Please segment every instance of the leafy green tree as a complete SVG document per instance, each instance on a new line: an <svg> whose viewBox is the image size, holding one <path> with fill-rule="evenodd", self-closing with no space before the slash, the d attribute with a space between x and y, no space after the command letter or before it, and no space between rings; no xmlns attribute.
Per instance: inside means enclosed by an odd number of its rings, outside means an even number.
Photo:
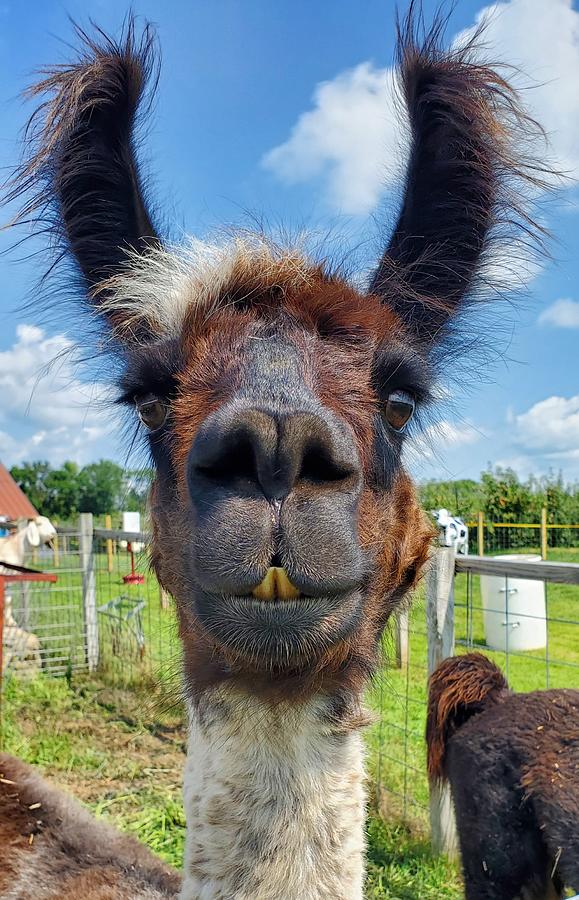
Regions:
<svg viewBox="0 0 579 900"><path fill-rule="evenodd" d="M443 507L467 521L474 519L482 506L481 484L468 478L454 481L430 481L423 484L419 487L421 502L424 508L429 511Z"/></svg>
<svg viewBox="0 0 579 900"><path fill-rule="evenodd" d="M47 492L47 506L49 517L61 522L70 518L76 514L79 508L80 496L79 466L74 462L68 461L59 469L52 469L47 475L45 481Z"/></svg>
<svg viewBox="0 0 579 900"><path fill-rule="evenodd" d="M32 504L41 514L50 515L49 508L48 489L46 485L46 480L49 474L52 470L50 464L46 461L37 461L35 462L25 462L18 466L14 466L10 469L10 473L15 481L26 495Z"/></svg>
<svg viewBox="0 0 579 900"><path fill-rule="evenodd" d="M519 522L530 521L524 517L529 514L532 506L530 485L520 483L516 473L510 468L503 469L498 467L494 470L490 470L481 474L483 509L486 519L493 522Z"/></svg>
<svg viewBox="0 0 579 900"><path fill-rule="evenodd" d="M123 469L115 463L109 460L102 460L98 462L87 465L79 472L79 512L91 512L96 515L100 515L120 509L124 482Z"/></svg>

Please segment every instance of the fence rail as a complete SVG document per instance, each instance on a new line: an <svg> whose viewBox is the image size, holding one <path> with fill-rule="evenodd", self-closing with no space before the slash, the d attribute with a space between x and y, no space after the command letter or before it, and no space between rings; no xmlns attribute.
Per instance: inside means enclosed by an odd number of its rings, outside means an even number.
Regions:
<svg viewBox="0 0 579 900"><path fill-rule="evenodd" d="M553 583L562 583L570 585L579 585L579 564L553 561L509 560L505 559L471 555L464 555L455 557L455 573L465 573L469 572L474 574L508 576Z"/></svg>
<svg viewBox="0 0 579 900"><path fill-rule="evenodd" d="M489 553L526 549L536 549L545 561L550 552L564 548L579 548L579 523L549 523L548 518L548 511L545 506L541 512L541 522L495 522L485 519L484 514L479 512L476 520L466 522L469 529L469 552L477 552L479 556Z"/></svg>

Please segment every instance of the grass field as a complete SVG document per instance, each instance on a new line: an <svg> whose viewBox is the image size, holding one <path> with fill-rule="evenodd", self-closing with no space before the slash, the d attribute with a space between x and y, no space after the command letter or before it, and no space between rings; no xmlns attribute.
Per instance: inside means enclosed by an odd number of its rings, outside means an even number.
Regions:
<svg viewBox="0 0 579 900"><path fill-rule="evenodd" d="M178 694L179 653L172 610L161 608L157 584L150 574L144 587L125 588L121 577L128 568L126 556L115 557L114 572L107 573L105 554L96 554L98 605L122 594L143 597L147 602L141 618L147 651L142 659L132 634L113 620L101 618L101 670L97 679L64 664L65 678L7 679L4 694L4 748L40 766L102 816L135 833L169 861L179 865L182 856L184 825L180 791L185 737L181 705L168 703L167 698ZM410 615L410 650L408 667L400 670L385 666L367 698L377 717L367 734L371 812L368 822L368 899L377 900L458 900L462 893L456 868L443 859L433 859L429 849L424 739L427 652L423 593L418 592ZM548 588L549 639L547 651L512 656L488 652L507 672L517 691L556 686L579 686L579 588L552 584ZM455 585L457 642L469 635L475 647L484 641L479 579L470 585L472 618L466 621L467 577L459 576ZM42 601L48 621L65 594L80 610L82 578L76 556L70 555L58 569L61 592L46 593ZM579 562L579 550L558 550L551 557ZM392 657L389 637L385 641L386 658ZM82 640L75 639L75 653L82 653Z"/></svg>

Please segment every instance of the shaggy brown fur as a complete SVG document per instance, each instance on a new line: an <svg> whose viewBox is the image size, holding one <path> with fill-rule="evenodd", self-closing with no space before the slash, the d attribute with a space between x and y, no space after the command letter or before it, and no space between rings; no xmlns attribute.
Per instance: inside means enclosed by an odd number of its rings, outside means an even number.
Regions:
<svg viewBox="0 0 579 900"><path fill-rule="evenodd" d="M473 653L445 660L431 676L427 720L428 766L431 781L449 780L456 813L467 900L512 900L521 896L543 900L547 896L565 897L564 887L579 890L579 690L552 690L513 695L499 669L481 653Z"/></svg>
<svg viewBox="0 0 579 900"><path fill-rule="evenodd" d="M50 786L29 766L5 754L0 754L0 896L5 900L125 900L161 900L178 896L182 879L179 873L164 864L135 839L122 834L110 826L97 820L65 793Z"/></svg>

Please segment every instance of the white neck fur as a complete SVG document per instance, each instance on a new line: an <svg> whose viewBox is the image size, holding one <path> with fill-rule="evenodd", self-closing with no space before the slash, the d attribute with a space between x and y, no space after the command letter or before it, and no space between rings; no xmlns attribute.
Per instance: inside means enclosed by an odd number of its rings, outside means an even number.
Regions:
<svg viewBox="0 0 579 900"><path fill-rule="evenodd" d="M200 707L190 710L189 744L184 783L187 835L182 900L362 900L364 873L364 821L365 815L363 747L359 733L331 722L329 699L317 697L301 704L270 704L233 690L220 688L204 698Z"/></svg>

